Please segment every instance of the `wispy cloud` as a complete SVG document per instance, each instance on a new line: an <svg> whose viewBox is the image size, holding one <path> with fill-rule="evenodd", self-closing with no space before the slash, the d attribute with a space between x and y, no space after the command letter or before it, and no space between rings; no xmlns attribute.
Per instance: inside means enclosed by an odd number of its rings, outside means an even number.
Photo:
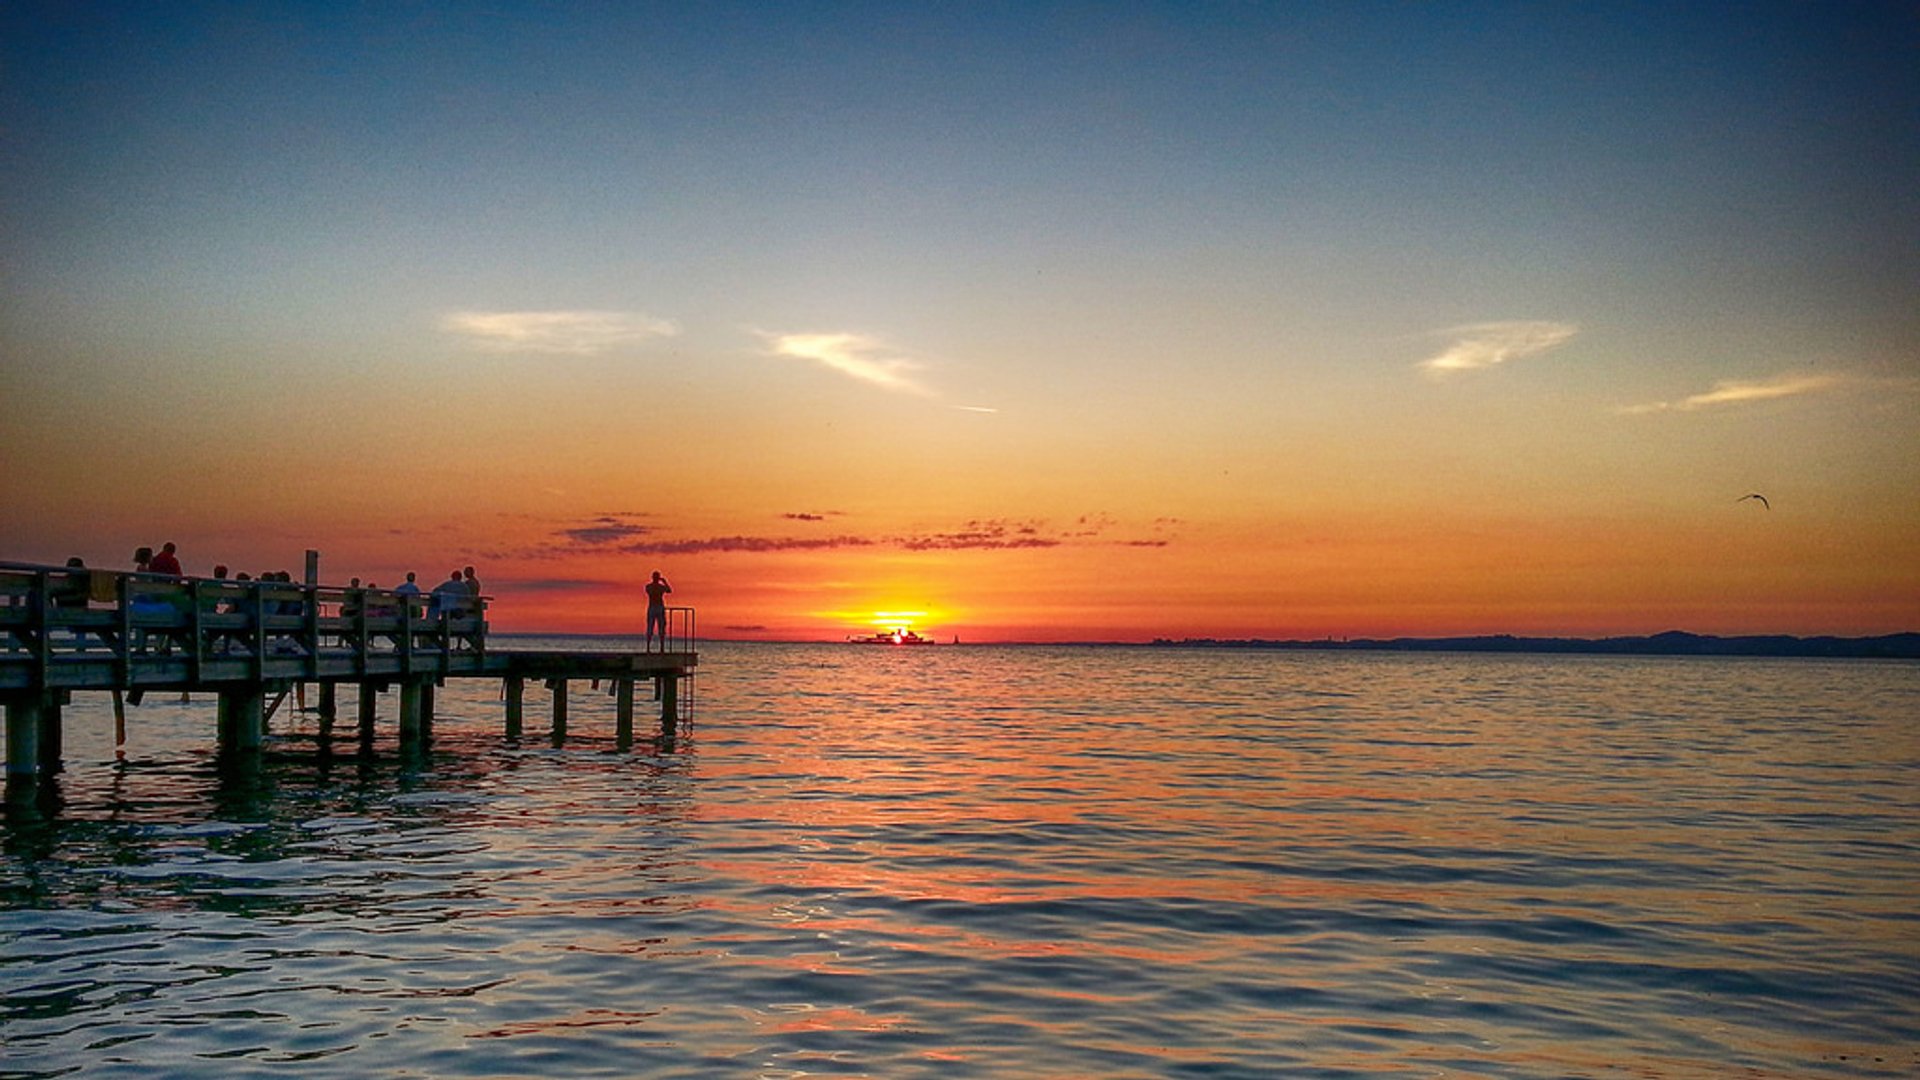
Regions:
<svg viewBox="0 0 1920 1080"><path fill-rule="evenodd" d="M870 538L846 535L819 538L773 537L737 535L733 536L678 540L642 541L624 545L619 550L630 554L677 555L723 552L763 553L820 550L875 546L880 542Z"/></svg>
<svg viewBox="0 0 1920 1080"><path fill-rule="evenodd" d="M616 587L618 583L612 581L597 579L552 578L534 578L530 579L517 579L488 583L494 587L518 592L569 592L598 591Z"/></svg>
<svg viewBox="0 0 1920 1080"><path fill-rule="evenodd" d="M876 535L842 534L820 537L738 535L676 540L645 538L621 545L617 550L630 554L683 555L718 552L765 553L863 548L888 549L913 552L1042 549L1102 543L1097 537L1115 523L1106 513L1083 516L1064 529L1040 520L1014 519L974 519L952 529ZM1114 542L1123 546L1164 547L1170 542L1162 537ZM804 515L784 515L805 521Z"/></svg>
<svg viewBox="0 0 1920 1080"><path fill-rule="evenodd" d="M1807 374L1790 372L1759 380L1726 380L1715 383L1709 390L1673 401L1661 401L1622 407L1618 411L1625 414L1642 414L1670 411L1689 411L1828 392L1842 387L1849 381L1847 377L1832 373Z"/></svg>
<svg viewBox="0 0 1920 1080"><path fill-rule="evenodd" d="M1436 376L1491 367L1510 361L1538 355L1564 344L1579 331L1574 324L1546 321L1503 321L1462 326L1439 332L1456 340L1440 353L1422 362L1419 367Z"/></svg>
<svg viewBox="0 0 1920 1080"><path fill-rule="evenodd" d="M694 537L663 535L660 527L633 521L630 514L605 514L552 528L547 538L515 550L474 551L474 557L528 563L585 556L628 555L683 556L716 553L767 554L862 549L912 552L1047 549L1071 546L1114 545L1132 547L1165 547L1170 540L1163 535L1113 540L1104 535L1121 525L1111 515L1102 512L1083 515L1063 526L1042 519L996 518L971 519L954 527L865 534L842 532L815 536L746 534ZM809 526L848 515L843 510L784 512L779 518ZM1160 534L1174 519L1154 520L1150 532Z"/></svg>
<svg viewBox="0 0 1920 1080"><path fill-rule="evenodd" d="M675 322L634 312L561 310L557 311L457 311L444 316L441 324L444 331L468 340L489 351L593 355L679 333Z"/></svg>
<svg viewBox="0 0 1920 1080"><path fill-rule="evenodd" d="M763 334L772 355L810 361L847 376L885 389L923 396L932 396L932 392L910 373L924 369L925 365L908 357L897 355L875 339L855 333L803 333L799 334Z"/></svg>
<svg viewBox="0 0 1920 1080"><path fill-rule="evenodd" d="M576 543L590 546L605 544L645 534L651 530L646 526L623 521L611 516L603 516L589 524L560 530L557 535L564 537Z"/></svg>
<svg viewBox="0 0 1920 1080"><path fill-rule="evenodd" d="M897 546L911 551L942 550L1045 548L1059 546L1063 541L1062 536L1042 535L1044 523L1036 521L1012 521L1001 519L968 521L962 528L953 531L911 535L894 538L892 542Z"/></svg>

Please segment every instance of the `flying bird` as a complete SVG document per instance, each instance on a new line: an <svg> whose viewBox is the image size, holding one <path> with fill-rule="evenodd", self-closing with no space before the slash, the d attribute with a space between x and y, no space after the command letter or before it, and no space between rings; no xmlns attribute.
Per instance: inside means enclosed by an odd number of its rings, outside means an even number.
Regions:
<svg viewBox="0 0 1920 1080"><path fill-rule="evenodd" d="M1770 503L1765 496L1757 493L1751 493L1736 499L1736 502L1745 501L1750 499L1757 500L1761 503L1764 508L1770 510Z"/></svg>

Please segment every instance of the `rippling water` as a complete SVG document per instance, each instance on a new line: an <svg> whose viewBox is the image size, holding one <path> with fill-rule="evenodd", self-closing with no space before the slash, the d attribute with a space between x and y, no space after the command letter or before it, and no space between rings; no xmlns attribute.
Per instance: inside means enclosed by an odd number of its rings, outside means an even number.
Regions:
<svg viewBox="0 0 1920 1080"><path fill-rule="evenodd" d="M68 710L68 765L46 814L12 813L0 866L0 1074L401 1076L1346 1077L1895 1077L1920 1073L1920 665L1844 662L964 647L914 650L707 644L690 722L672 745L616 750L610 699L576 690L565 746L535 736L544 700L529 688L527 740L506 743L495 684L455 682L442 692L431 759L403 764L385 738L371 760L347 742L322 753L312 716L281 717L267 760L247 775L214 768L212 699L131 709L127 758L114 761L105 705L84 699Z"/></svg>

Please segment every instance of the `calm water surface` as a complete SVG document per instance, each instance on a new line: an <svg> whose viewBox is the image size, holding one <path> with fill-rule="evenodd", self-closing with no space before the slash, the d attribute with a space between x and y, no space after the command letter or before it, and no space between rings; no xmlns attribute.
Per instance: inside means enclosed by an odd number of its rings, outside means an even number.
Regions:
<svg viewBox="0 0 1920 1080"><path fill-rule="evenodd" d="M1367 655L1075 648L873 648L705 645L690 720L671 747L614 748L611 699L576 690L565 747L537 735L546 700L529 689L527 740L504 741L496 684L449 684L429 761L405 766L383 735L375 758L319 750L312 716L280 717L266 762L247 776L214 768L212 699L131 709L127 758L114 761L105 703L84 698L68 711L68 763L52 814L11 814L0 859L0 1076L164 1076L1071 1077L1906 1077L1920 1075L1920 665L1872 662Z"/></svg>

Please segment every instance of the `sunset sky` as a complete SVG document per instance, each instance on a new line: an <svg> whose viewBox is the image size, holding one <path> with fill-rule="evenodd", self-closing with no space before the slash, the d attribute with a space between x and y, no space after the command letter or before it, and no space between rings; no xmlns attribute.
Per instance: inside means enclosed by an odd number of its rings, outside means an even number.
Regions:
<svg viewBox="0 0 1920 1080"><path fill-rule="evenodd" d="M478 565L501 630L638 631L648 573L663 570L710 637L830 639L892 621L971 641L1513 633L1879 633L1920 629L1920 16L1914 4L24 4L0 10L0 559L126 567L134 546L176 541L189 571L294 569L316 547L328 582Z"/></svg>

